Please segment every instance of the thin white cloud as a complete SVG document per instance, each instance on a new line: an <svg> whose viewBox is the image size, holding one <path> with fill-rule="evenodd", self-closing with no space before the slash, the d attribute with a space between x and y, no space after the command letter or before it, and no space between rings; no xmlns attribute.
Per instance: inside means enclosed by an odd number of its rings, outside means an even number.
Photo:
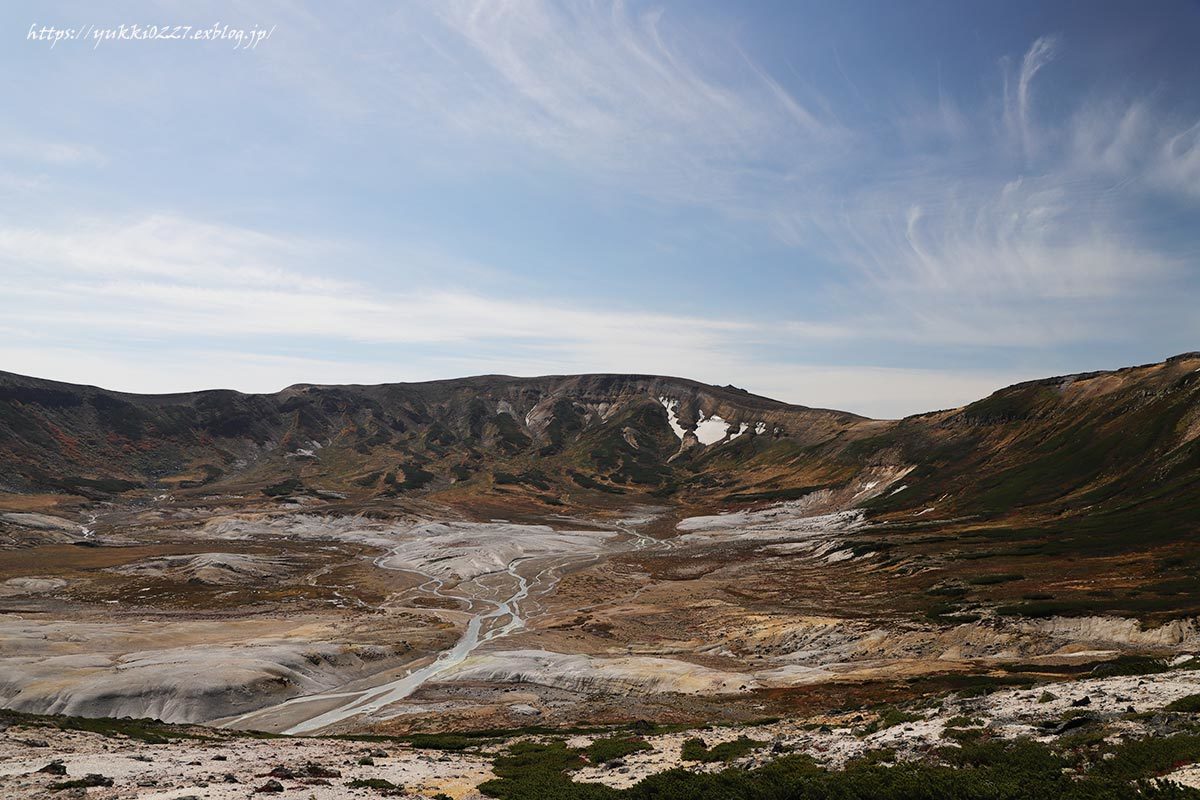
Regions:
<svg viewBox="0 0 1200 800"><path fill-rule="evenodd" d="M681 20L656 12L633 13L621 3L568 6L463 2L442 5L439 20L470 46L465 50L452 38L439 40L444 51L456 53L456 65L486 89L486 102L462 86L442 85L470 135L507 133L578 168L652 196L707 204L735 218L760 220L785 244L844 266L874 309L890 319L900 338L960 343L965 319L988 321L970 340L995 345L1059 344L1128 333L1094 313L1096 304L1119 304L1124 293L1160 284L1179 270L1182 257L1138 236L1127 210L1137 199L1113 193L1056 144L1062 138L1036 114L1037 86L1062 48L1056 35L1039 36L1004 77L1000 120L988 121L986 103L970 117L939 83L933 100L912 100L888 121L914 153L884 157L879 134L848 129L819 103L804 105L733 43L702 58ZM1133 167L1122 151L1139 145L1160 155L1140 169L1161 186L1174 179L1182 191L1200 163L1194 132L1147 144L1138 132L1161 116L1146 108L1125 123L1097 157L1125 176ZM1060 303L1057 315L1033 325L1051 301ZM1108 306L1108 315L1129 320L1129 308Z"/></svg>
<svg viewBox="0 0 1200 800"><path fill-rule="evenodd" d="M1187 194L1195 199L1200 199L1200 121L1166 138L1159 147L1150 173L1153 181L1160 186Z"/></svg>
<svg viewBox="0 0 1200 800"><path fill-rule="evenodd" d="M290 18L289 40L263 53L282 80L331 112L361 115L367 106L425 158L438 161L434 153L450 139L462 146L458 156L440 165L453 171L469 160L477 170L494 171L503 163L522 169L542 166L546 160L581 172L600 185L617 186L659 200L717 209L730 214L759 214L764 190L784 190L790 179L855 149L856 135L833 116L822 97L801 99L744 53L733 36L692 29L689 15L617 2L565 3L452 1L409 4L371 31L353 30L361 50L354 58L330 65L324 41L345 22L331 15ZM317 82L298 77L315 72L322 74Z"/></svg>
<svg viewBox="0 0 1200 800"><path fill-rule="evenodd" d="M1133 244L1132 236L1118 225L1105 225L1107 214L1094 209L1083 196L1092 192L1069 189L1052 180L1018 179L994 188L973 181L947 187L934 206L910 205L902 220L866 213L848 222L856 227L855 241L871 244L846 253L847 258L862 258L861 264L880 288L888 292L915 290L939 298L960 297L994 302L1113 298L1126 294L1137 284L1160 279L1176 266L1174 260L1154 249ZM892 205L897 198L886 196L875 200L876 207Z"/></svg>
<svg viewBox="0 0 1200 800"><path fill-rule="evenodd" d="M887 381L903 375L873 368L839 370L756 358L763 342L829 342L860 336L858 329L804 322L776 323L643 312L588 309L541 300L502 299L463 291L383 292L348 281L313 282L274 261L307 249L307 242L172 217L155 217L149 220L114 220L107 228L94 219L84 233L0 229L0 262L28 256L32 247L59 241L33 265L41 279L30 282L10 273L0 286L0 308L7 323L26 333L0 350L5 369L140 391L172 391L218 385L265 392L293 382L428 380L468 372L544 373L598 371L677 374L723 384L732 381L797 402L891 415L921 410L997 385L997 376L931 372L903 396L882 391ZM339 348L345 345L423 347L403 362L271 356L272 349ZM245 268L204 269L203 249L210 244L227 257L234 251ZM216 348L232 339L238 355L189 343ZM112 350L116 341L137 355Z"/></svg>
<svg viewBox="0 0 1200 800"><path fill-rule="evenodd" d="M89 334L93 336L302 337L369 344L477 344L495 341L522 341L569 349L674 346L704 352L730 346L761 329L758 323L656 312L597 310L543 298L504 298L443 283L439 287L382 289L349 279L319 278L290 266L315 252L333 261L344 254L328 245L173 217L155 216L145 219L92 221L78 229L56 230L0 227L0 305L9 324L24 323L31 329ZM810 323L792 330L816 338L843 337L845 330Z"/></svg>
<svg viewBox="0 0 1200 800"><path fill-rule="evenodd" d="M339 280L285 270L278 264L311 257L321 244L311 240L300 243L238 227L198 222L168 215L154 214L125 221L94 217L74 221L69 228L51 230L15 227L0 228L0 263L10 276L22 271L49 268L106 277L139 275L182 280L219 282L225 285L249 287L287 284L319 291L337 287Z"/></svg>
<svg viewBox="0 0 1200 800"><path fill-rule="evenodd" d="M1055 36L1042 36L1035 40L1023 57L1011 97L1007 98L1006 112L1009 124L1019 138L1023 153L1028 157L1037 149L1038 143L1034 137L1035 125L1032 116L1032 89L1034 78L1055 56L1058 44Z"/></svg>
<svg viewBox="0 0 1200 800"><path fill-rule="evenodd" d="M1123 101L1119 98L1111 98L1101 102L1093 102L1083 106L1074 115L1069 124L1070 144L1069 156L1075 168L1081 172L1100 175L1116 182L1117 189L1136 182L1142 188L1195 201L1200 198L1200 121L1176 119L1142 99Z"/></svg>
<svg viewBox="0 0 1200 800"><path fill-rule="evenodd" d="M60 227L0 225L0 308L8 326L40 332L48 348L56 336L151 342L234 339L263 354L281 340L430 348L430 377L471 371L641 370L747 383L799 402L865 409L830 390L827 401L805 394L839 381L886 395L886 372L862 378L826 370L808 384L772 384L769 376L803 368L785 360L754 367L765 343L796 345L856 342L859 360L890 344L1026 348L1129 339L1152 322L1190 256L1141 233L1136 213L1146 190L1200 199L1200 126L1174 118L1150 99L1121 103L1102 82L1090 88L1087 103L1057 94L1054 118L1047 78L1070 51L1051 35L1039 37L993 83L991 102L953 97L941 84L844 115L840 98L798 93L806 77L781 81L731 34L706 32L687 15L600 1L574 4L478 2L406 4L373 25L322 7L275 3L285 35L254 55L279 80L281 105L317 132L303 143L320 154L320 135L426 168L465 176L464 191L485 191L482 176L550 167L585 196L594 185L617 190L623 202L699 207L756 226L796 250L798 270L815 262L843 272L834 279L814 278L811 294L830 305L822 320L754 319L590 307L585 297L565 300L454 280L467 272L494 277L498 270L413 246L384 251L152 213L117 220L87 209ZM11 137L0 154L64 170L100 161L90 147ZM900 410L952 404L936 390L968 400L990 377L931 373L929 400ZM341 377L344 373L310 359L303 364Z"/></svg>
<svg viewBox="0 0 1200 800"><path fill-rule="evenodd" d="M87 144L41 139L24 136L10 132L0 132L0 160L19 162L34 162L41 165L68 166L101 166L108 162L106 158L97 148Z"/></svg>
<svg viewBox="0 0 1200 800"><path fill-rule="evenodd" d="M591 309L540 299L506 299L458 290L384 292L346 280L312 280L280 263L312 248L308 242L174 217L156 216L142 220L91 220L82 232L0 228L0 263L11 265L45 247L31 267L38 280L6 271L0 282L0 309L7 324L26 333L0 347L0 368L133 391L166 392L217 386L268 392L296 382L380 382L435 379L470 373L539 374L585 372L637 372L680 375L719 384L731 382L788 401L879 416L895 416L968 401L1022 375L861 367L834 368L759 357L764 344L837 342L880 333L868 319L852 327L799 321L779 323L646 312ZM417 348L401 362L363 357L340 359L272 354L274 350L340 349L346 345L368 354L378 347ZM232 261L220 269L205 268L211 259Z"/></svg>

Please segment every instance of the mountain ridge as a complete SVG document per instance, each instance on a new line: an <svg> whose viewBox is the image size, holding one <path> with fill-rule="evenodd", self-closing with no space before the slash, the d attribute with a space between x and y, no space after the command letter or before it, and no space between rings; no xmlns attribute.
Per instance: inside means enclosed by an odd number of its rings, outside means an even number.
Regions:
<svg viewBox="0 0 1200 800"><path fill-rule="evenodd" d="M221 390L143 395L0 372L0 481L9 492L64 492L95 500L135 490L270 490L287 499L320 489L361 498L430 495L455 504L481 495L548 505L604 502L606 494L702 505L796 499L819 488L844 492L873 481L876 472L911 472L912 480L903 497L858 498L879 514L897 513L923 502L955 506L960 512L986 515L1030 509L1052 516L1084 506L1089 493L1154 494L1157 478L1191 489L1200 427L1197 382L1200 353L1191 352L1147 365L1053 377L1013 384L965 406L881 421L842 411L794 405L737 389L669 376L609 373L523 377L485 375L423 382L337 385L300 383L269 394ZM1094 455L1087 464L1075 452Z"/></svg>
<svg viewBox="0 0 1200 800"><path fill-rule="evenodd" d="M247 392L230 388L209 388L178 392L133 392L108 388L92 384L81 384L0 370L0 385L25 384L51 385L77 390L84 389L132 398L155 399L174 399L216 393L231 393L246 397L277 397L311 389L344 389L379 390L391 388L452 387L499 381L513 383L576 382L615 379L621 380L674 383L734 395L742 399L761 402L773 406L802 410L820 411L867 419L872 419L854 412L791 403L755 393L732 385L719 386L684 377L643 373L589 373L549 374L534 376L516 376L494 373L417 381L397 381L378 383L353 383L339 384L302 382L291 384L273 392Z"/></svg>

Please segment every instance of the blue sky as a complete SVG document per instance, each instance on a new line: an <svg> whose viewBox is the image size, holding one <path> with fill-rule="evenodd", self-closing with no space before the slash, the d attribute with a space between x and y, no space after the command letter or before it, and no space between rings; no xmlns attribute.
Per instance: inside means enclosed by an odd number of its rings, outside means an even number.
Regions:
<svg viewBox="0 0 1200 800"><path fill-rule="evenodd" d="M734 385L794 402L888 417L959 405L1019 379L1153 361L1200 345L1200 3L1021 2L356 3L353 13L322 3L7 3L0 10L0 102L0 369L133 391L176 391L217 386L269 392L295 382L386 382L489 373L651 372ZM111 28L123 23L274 28L255 49L236 50L227 42L29 41L30 26Z"/></svg>

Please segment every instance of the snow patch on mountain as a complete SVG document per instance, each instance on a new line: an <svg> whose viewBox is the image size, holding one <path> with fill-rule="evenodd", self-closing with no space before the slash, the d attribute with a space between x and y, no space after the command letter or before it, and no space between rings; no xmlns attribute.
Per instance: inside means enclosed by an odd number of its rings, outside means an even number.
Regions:
<svg viewBox="0 0 1200 800"><path fill-rule="evenodd" d="M678 417L676 410L679 404L678 400L672 399L664 396L658 398L659 402L663 405L666 410L669 423L673 431L680 440L684 438L686 431L680 423Z"/></svg>
<svg viewBox="0 0 1200 800"><path fill-rule="evenodd" d="M722 418L718 414L705 418L703 411L700 411L695 433L700 442L705 445L710 445L720 441L725 438L731 426Z"/></svg>

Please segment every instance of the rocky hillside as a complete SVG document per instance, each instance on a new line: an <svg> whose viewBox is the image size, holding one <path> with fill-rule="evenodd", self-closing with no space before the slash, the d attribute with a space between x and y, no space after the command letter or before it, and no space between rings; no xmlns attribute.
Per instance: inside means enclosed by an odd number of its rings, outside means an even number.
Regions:
<svg viewBox="0 0 1200 800"><path fill-rule="evenodd" d="M293 386L273 395L249 395L227 390L170 395L133 395L0 373L0 478L6 491L58 491L98 498L139 489L183 490L259 483L279 497L317 489L368 497L443 491L453 486L539 495L553 503L565 490L669 495L684 488L711 489L695 478L718 451L743 470L758 453L823 446L865 422L853 414L792 406L729 387L713 387L682 379L649 376L595 375L525 379L490 376L424 383L369 386Z"/></svg>
<svg viewBox="0 0 1200 800"><path fill-rule="evenodd" d="M907 419L855 444L855 451L876 453L894 447L896 460L916 465L904 494L875 501L876 511L935 508L940 516L974 515L987 520L1019 514L1050 521L1051 528L1071 526L1098 544L1115 534L1124 540L1134 529L1143 544L1156 537L1200 532L1200 353L1189 353L1152 365L1039 380L1012 386L960 409Z"/></svg>
<svg viewBox="0 0 1200 800"><path fill-rule="evenodd" d="M97 501L131 492L261 492L265 497L362 498L432 497L448 502L487 495L552 506L626 498L717 505L797 499L824 490L835 504L865 500L882 519L923 513L985 520L1026 516L1063 521L1086 517L1094 533L1117 529L1131 515L1152 520L1149 534L1171 536L1192 531L1200 493L1200 353L1148 366L1041 380L1010 387L965 407L892 421L869 420L852 414L786 404L736 389L658 376L596 375L521 378L486 376L428 383L336 386L297 385L267 396L215 391L168 395L133 395L0 373L0 489L10 492L74 494Z"/></svg>

